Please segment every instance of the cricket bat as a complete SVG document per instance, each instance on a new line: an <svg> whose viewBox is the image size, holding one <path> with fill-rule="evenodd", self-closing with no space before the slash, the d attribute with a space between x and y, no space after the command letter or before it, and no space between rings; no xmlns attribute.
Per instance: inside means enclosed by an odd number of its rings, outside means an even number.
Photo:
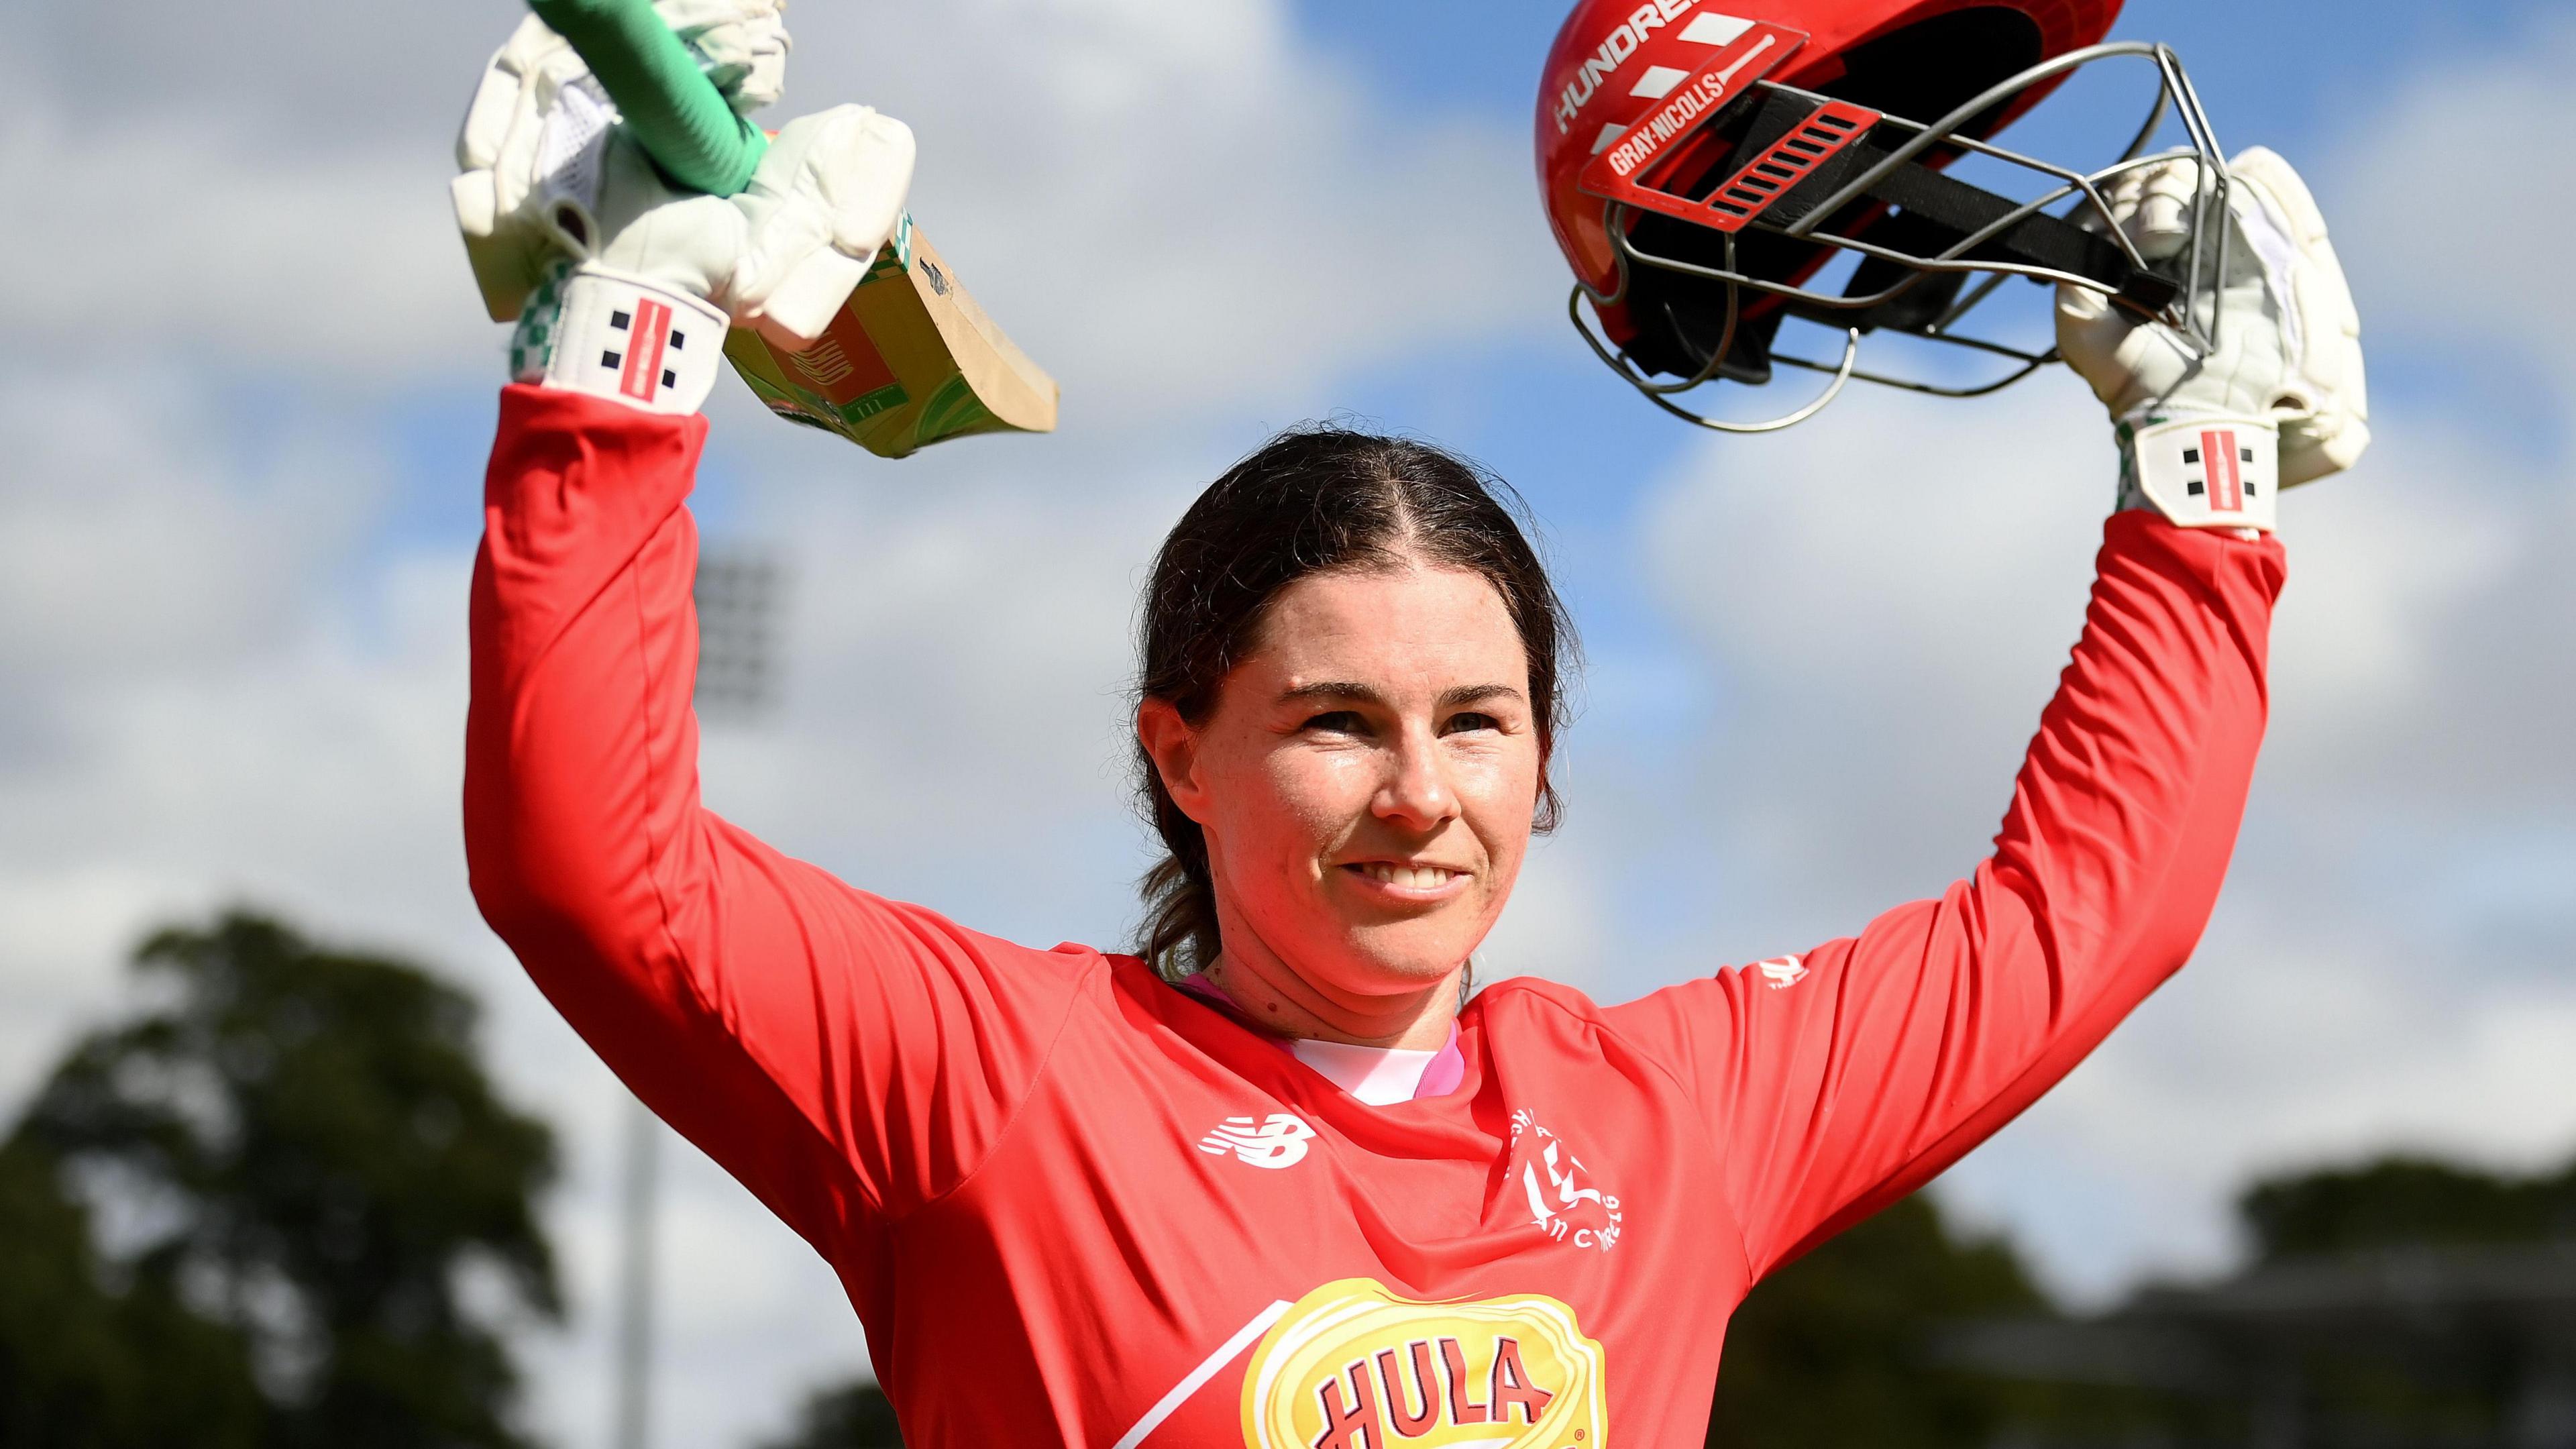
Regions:
<svg viewBox="0 0 2576 1449"><path fill-rule="evenodd" d="M954 273L915 229L908 212L820 338L802 353L786 353L745 327L730 330L725 354L756 395L784 419L833 431L882 457L903 457L932 442L993 431L1052 431L1059 393L1054 380L1016 348L958 283ZM529 0L531 11L572 45L615 103L630 133L673 181L716 196L744 190L768 144L766 135L735 112L648 0Z"/></svg>

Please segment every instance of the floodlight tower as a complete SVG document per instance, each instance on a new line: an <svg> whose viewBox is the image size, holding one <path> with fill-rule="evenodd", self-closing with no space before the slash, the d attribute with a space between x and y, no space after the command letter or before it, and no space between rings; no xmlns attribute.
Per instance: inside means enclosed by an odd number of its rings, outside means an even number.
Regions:
<svg viewBox="0 0 2576 1449"><path fill-rule="evenodd" d="M693 591L699 623L700 655L693 699L701 724L742 727L764 724L776 709L776 612L782 591L782 568L766 551L740 546L702 547ZM621 1186L621 1269L611 1413L612 1449L649 1449L656 1270L659 1148L665 1128L646 1106L629 1098Z"/></svg>

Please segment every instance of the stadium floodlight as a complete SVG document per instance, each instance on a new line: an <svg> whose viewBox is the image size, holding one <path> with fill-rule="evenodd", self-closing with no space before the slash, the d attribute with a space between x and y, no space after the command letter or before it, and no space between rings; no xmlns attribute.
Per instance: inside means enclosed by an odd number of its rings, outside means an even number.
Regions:
<svg viewBox="0 0 2576 1449"><path fill-rule="evenodd" d="M702 548L694 592L699 622L700 654L694 701L701 719L734 724L758 723L777 707L775 622L783 591L781 566L765 550L738 544Z"/></svg>
<svg viewBox="0 0 2576 1449"><path fill-rule="evenodd" d="M762 723L773 715L778 702L777 611L783 596L784 570L769 551L748 544L702 545L693 592L699 621L700 655L693 700L701 720L738 726ZM648 1449L658 1233L660 1138L666 1129L648 1107L629 1097L621 1181L621 1275L612 1380L611 1443L617 1449Z"/></svg>

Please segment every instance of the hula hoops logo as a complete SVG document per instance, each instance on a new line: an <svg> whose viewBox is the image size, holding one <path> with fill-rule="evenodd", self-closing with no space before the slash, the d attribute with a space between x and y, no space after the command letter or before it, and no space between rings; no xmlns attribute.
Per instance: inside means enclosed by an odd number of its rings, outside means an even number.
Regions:
<svg viewBox="0 0 2576 1449"><path fill-rule="evenodd" d="M1427 1303L1398 1296L1372 1279L1346 1279L1322 1285L1290 1307L1264 1335L1245 1373L1241 1412L1245 1444L1253 1449L1376 1449L1403 1443L1431 1449L1600 1449L1604 1442L1603 1355L1599 1344L1583 1334L1570 1306L1537 1294Z"/></svg>

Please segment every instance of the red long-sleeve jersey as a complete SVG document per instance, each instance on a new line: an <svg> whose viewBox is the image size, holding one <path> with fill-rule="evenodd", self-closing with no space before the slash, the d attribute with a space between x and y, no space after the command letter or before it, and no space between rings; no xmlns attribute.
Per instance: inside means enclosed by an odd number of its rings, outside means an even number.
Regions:
<svg viewBox="0 0 2576 1449"><path fill-rule="evenodd" d="M1930 1178L2029 1104L2188 956L2230 856L2265 713L2265 628L2284 570L2276 544L2180 530L2137 512L2109 520L2083 636L2031 746L1991 857L1938 898L1897 907L1849 937L1603 1008L1564 986L1514 979L1484 989L1457 1022L1464 1077L1447 1094L1370 1107L1131 957L1071 944L1032 950L866 893L768 847L701 808L695 766L692 476L706 426L556 391L506 391L473 590L466 833L476 899L548 997L637 1093L809 1241L845 1283L911 1444L965 1446L1668 1446L1700 1443L1729 1312L1766 1271Z"/></svg>

